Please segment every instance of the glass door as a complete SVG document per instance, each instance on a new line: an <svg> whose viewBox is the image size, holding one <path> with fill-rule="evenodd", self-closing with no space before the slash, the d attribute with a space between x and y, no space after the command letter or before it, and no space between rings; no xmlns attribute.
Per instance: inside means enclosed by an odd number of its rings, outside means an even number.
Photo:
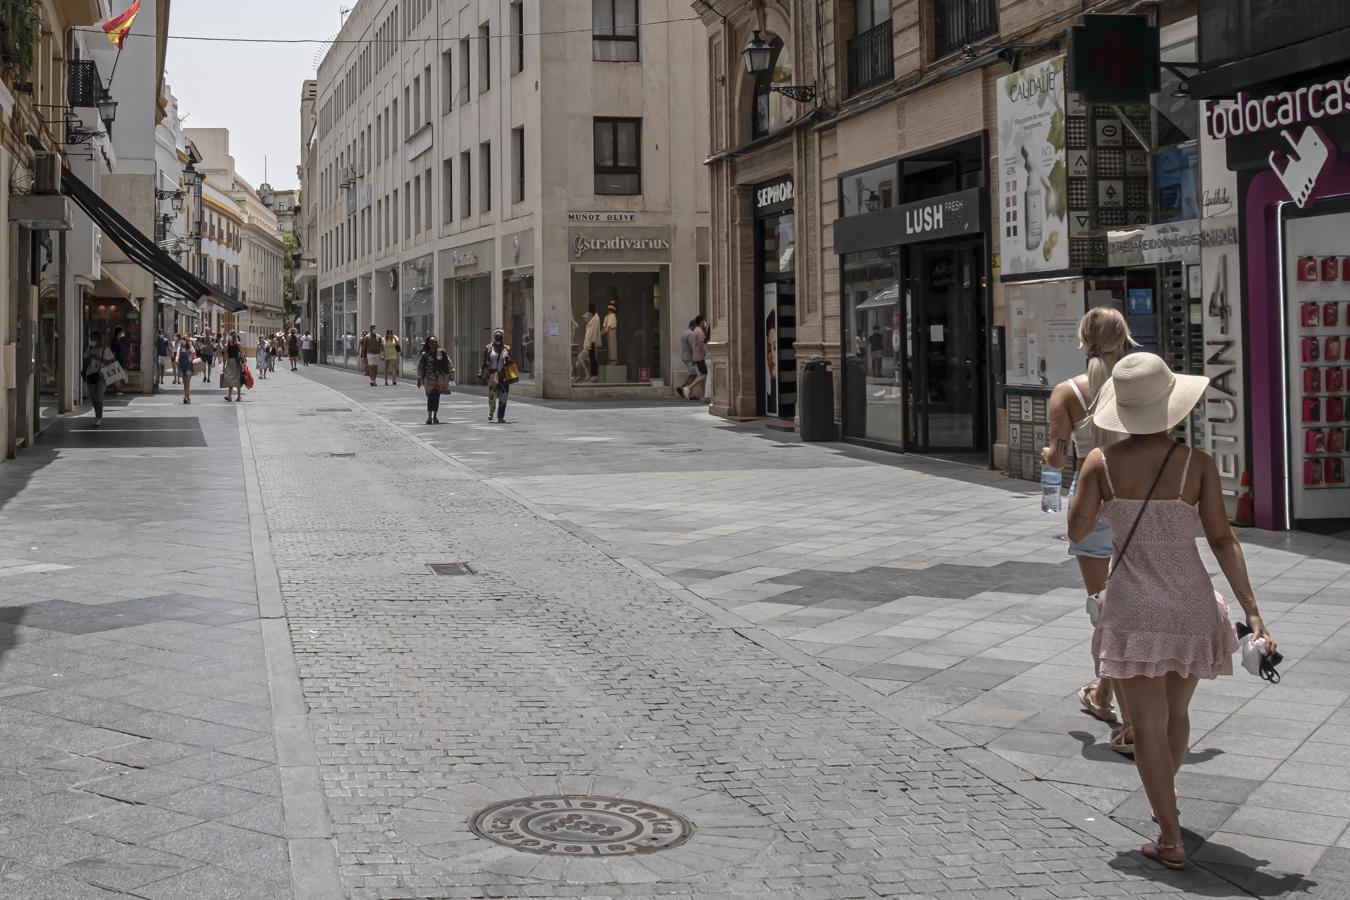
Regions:
<svg viewBox="0 0 1350 900"><path fill-rule="evenodd" d="M986 427L984 324L976 243L946 245L936 244L914 248L910 254L911 267L909 307L914 354L912 358L915 444L920 449L938 451L976 451L985 449Z"/></svg>

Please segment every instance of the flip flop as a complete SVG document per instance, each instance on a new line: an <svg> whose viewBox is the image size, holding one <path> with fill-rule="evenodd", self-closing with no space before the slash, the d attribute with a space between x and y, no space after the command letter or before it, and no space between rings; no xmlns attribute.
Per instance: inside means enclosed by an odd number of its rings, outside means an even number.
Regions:
<svg viewBox="0 0 1350 900"><path fill-rule="evenodd" d="M1082 709L1085 713L1100 721L1109 724L1114 724L1118 721L1115 712L1110 703L1102 705L1096 703L1092 698L1092 693L1097 684L1090 683L1080 688L1077 695Z"/></svg>
<svg viewBox="0 0 1350 900"><path fill-rule="evenodd" d="M1184 858L1180 861L1170 860L1163 857L1158 851L1180 850L1184 849L1182 844L1165 844L1160 841L1144 845L1140 850L1141 854L1171 870L1184 870L1188 865Z"/></svg>
<svg viewBox="0 0 1350 900"><path fill-rule="evenodd" d="M1135 746L1133 742L1127 742L1122 739L1125 732L1124 726L1112 731L1109 747L1111 750L1125 756L1133 757L1135 752Z"/></svg>

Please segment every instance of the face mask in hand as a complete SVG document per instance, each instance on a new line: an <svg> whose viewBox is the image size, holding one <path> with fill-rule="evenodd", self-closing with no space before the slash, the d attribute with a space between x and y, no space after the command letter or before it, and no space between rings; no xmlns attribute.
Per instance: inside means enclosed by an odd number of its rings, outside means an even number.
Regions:
<svg viewBox="0 0 1350 900"><path fill-rule="evenodd" d="M1253 640L1251 629L1243 623L1237 623L1236 632L1240 642L1240 652L1243 666L1248 672L1274 684L1282 680L1277 668L1283 661L1283 655L1278 651L1267 653L1265 638Z"/></svg>

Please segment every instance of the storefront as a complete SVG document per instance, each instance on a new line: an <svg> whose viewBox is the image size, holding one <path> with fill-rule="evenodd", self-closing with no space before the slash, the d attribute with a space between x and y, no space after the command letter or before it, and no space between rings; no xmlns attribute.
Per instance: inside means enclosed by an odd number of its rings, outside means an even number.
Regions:
<svg viewBox="0 0 1350 900"><path fill-rule="evenodd" d="M446 308L441 321L449 324L443 343L451 356L461 381L471 383L480 370L482 349L491 342L494 325L493 309L494 241L488 240L440 252L440 270L442 274Z"/></svg>
<svg viewBox="0 0 1350 900"><path fill-rule="evenodd" d="M1237 204L1240 221L1250 399L1251 478L1255 521L1260 528L1285 529L1318 520L1350 518L1350 454L1346 450L1350 397L1346 350L1350 343L1350 70L1299 76L1236 96L1236 101L1206 101L1203 116L1206 136L1226 144L1227 166L1237 174Z"/></svg>
<svg viewBox="0 0 1350 900"><path fill-rule="evenodd" d="M529 394L530 388L536 380L538 349L536 338L535 306L534 241L533 232L528 231L502 237L502 327L505 333L505 341L512 349L517 362L524 393Z"/></svg>
<svg viewBox="0 0 1350 900"><path fill-rule="evenodd" d="M667 354L674 324L670 317L672 237L671 228L642 226L619 229L586 227L569 228L570 268L570 336L569 358L573 364L573 396L582 396L591 387L620 386L662 387L669 381Z"/></svg>
<svg viewBox="0 0 1350 900"><path fill-rule="evenodd" d="M796 292L796 256L795 183L790 175L754 186L753 193L755 257L755 320L757 324L756 363L757 415L789 419L795 418L797 397L795 352L797 315Z"/></svg>
<svg viewBox="0 0 1350 900"><path fill-rule="evenodd" d="M400 323L401 355L408 360L416 360L427 337L433 334L435 328L433 255L429 254L403 263L400 281Z"/></svg>
<svg viewBox="0 0 1350 900"><path fill-rule="evenodd" d="M840 217L834 222L834 245L841 258L841 310L843 426L847 439L905 451L960 454L988 452L992 421L988 375L987 204L987 138L982 134L843 174L838 181Z"/></svg>

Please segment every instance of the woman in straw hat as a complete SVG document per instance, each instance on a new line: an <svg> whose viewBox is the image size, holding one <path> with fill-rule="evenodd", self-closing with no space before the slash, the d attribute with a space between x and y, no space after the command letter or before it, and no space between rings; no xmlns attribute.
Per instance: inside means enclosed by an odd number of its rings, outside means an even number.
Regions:
<svg viewBox="0 0 1350 900"><path fill-rule="evenodd" d="M1240 546L1229 525L1214 461L1209 455L1175 444L1169 431L1187 416L1204 393L1208 378L1175 374L1153 353L1135 353L1120 361L1098 395L1093 411L1094 425L1130 437L1088 456L1069 515L1069 537L1080 542L1090 535L1101 516L1113 527L1114 558L1092 646L1098 676L1114 678L1128 705L1134 730L1136 767L1161 829L1158 841L1145 845L1140 852L1172 869L1186 866L1174 781L1189 746L1189 704L1199 679L1230 673L1237 644L1226 601L1215 592L1194 540L1197 523L1202 526L1211 548L1246 615L1255 638L1266 638L1269 653L1276 647L1258 611Z"/></svg>

